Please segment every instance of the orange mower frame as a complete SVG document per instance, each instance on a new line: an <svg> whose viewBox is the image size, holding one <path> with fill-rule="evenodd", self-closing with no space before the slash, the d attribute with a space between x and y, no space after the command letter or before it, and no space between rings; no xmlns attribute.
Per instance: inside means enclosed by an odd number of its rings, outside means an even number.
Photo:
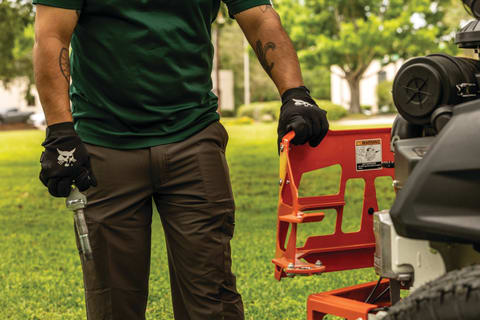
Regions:
<svg viewBox="0 0 480 320"><path fill-rule="evenodd" d="M375 241L373 227L373 215L378 209L375 185L375 178L387 176L393 179L394 175L393 163L394 156L390 149L390 128L368 129L329 131L319 147L313 148L307 145L297 146L291 144L295 132L290 132L282 139L280 147L280 182L276 247L276 255L272 261L275 265L275 277L278 281L287 276L304 275L308 276L328 272L374 267ZM390 305L390 296L388 292L389 280L374 282L317 294L310 295L307 302L307 320L321 320L328 314L340 316L350 320L368 319L368 312ZM299 197L298 191L303 174L337 164L341 166L340 191L336 194L307 197ZM345 205L345 191L348 179L363 179L365 183L364 198L361 216L361 225L358 232L346 233L342 232L343 212ZM325 215L321 210L334 209L337 215L334 234L310 236L302 247L297 247L297 228L300 223L321 223ZM372 163L364 162L358 152L364 151L370 144L379 154ZM388 293L378 297L376 303L366 303L370 298L369 294L376 290Z"/></svg>

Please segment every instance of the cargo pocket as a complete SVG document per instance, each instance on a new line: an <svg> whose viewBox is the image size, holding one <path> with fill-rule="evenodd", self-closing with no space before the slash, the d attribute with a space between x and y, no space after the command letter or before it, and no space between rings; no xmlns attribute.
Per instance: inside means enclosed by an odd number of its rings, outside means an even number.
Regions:
<svg viewBox="0 0 480 320"><path fill-rule="evenodd" d="M222 232L223 240L222 238L223 248L223 271L222 296L222 300L232 300L229 297L231 292L236 292L235 283L235 277L231 270L232 266L231 251L230 241L234 234L235 221L234 210L230 210L229 212L225 214L222 228Z"/></svg>
<svg viewBox="0 0 480 320"><path fill-rule="evenodd" d="M222 231L227 237L231 239L232 238L234 234L235 222L235 215L234 210L232 210L224 215L224 222L222 227Z"/></svg>
<svg viewBox="0 0 480 320"><path fill-rule="evenodd" d="M228 166L226 160L224 151L217 147L216 145L215 148L210 147L205 149L200 148L198 155L200 170L206 194L206 199L210 202L229 201L233 201L233 195L230 182Z"/></svg>
<svg viewBox="0 0 480 320"><path fill-rule="evenodd" d="M229 137L228 133L225 128L220 122L216 122L215 125L219 128L221 136L223 140L223 150L226 150L226 147L228 143Z"/></svg>

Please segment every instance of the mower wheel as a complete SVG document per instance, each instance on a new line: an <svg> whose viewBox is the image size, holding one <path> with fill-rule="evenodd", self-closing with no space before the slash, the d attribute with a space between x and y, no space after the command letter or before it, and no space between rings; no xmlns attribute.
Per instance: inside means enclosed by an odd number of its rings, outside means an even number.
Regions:
<svg viewBox="0 0 480 320"><path fill-rule="evenodd" d="M475 265L452 271L437 279L423 286L416 290L410 295L391 307L387 315L381 320L476 320L480 319L480 265Z"/></svg>

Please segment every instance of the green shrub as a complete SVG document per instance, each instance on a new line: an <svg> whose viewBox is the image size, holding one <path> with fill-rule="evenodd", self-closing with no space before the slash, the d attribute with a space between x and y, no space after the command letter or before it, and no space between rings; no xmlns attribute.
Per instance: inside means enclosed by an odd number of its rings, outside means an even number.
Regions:
<svg viewBox="0 0 480 320"><path fill-rule="evenodd" d="M393 100L392 92L393 82L391 81L385 81L378 84L378 85L376 89L379 110L384 110L388 113L392 113L396 112L396 109Z"/></svg>
<svg viewBox="0 0 480 320"><path fill-rule="evenodd" d="M279 119L281 105L281 101L269 101L271 102L267 102L263 103L260 109L260 119L265 118L264 116L266 115L270 115L273 120L275 121Z"/></svg>
<svg viewBox="0 0 480 320"><path fill-rule="evenodd" d="M368 105L362 105L360 106L361 112L362 114L367 115L371 115L372 113L372 106Z"/></svg>
<svg viewBox="0 0 480 320"><path fill-rule="evenodd" d="M335 104L330 101L326 100L316 100L318 105L323 109L327 111L327 117L329 121L335 121L347 116L348 115L348 111L346 109L339 105Z"/></svg>
<svg viewBox="0 0 480 320"><path fill-rule="evenodd" d="M245 117L254 118L254 113L256 108L256 104L251 104L249 105L244 105L240 106L237 112L237 116L240 117Z"/></svg>
<svg viewBox="0 0 480 320"><path fill-rule="evenodd" d="M361 107L360 107L362 111L370 111L372 110L372 106L370 105L361 105Z"/></svg>
<svg viewBox="0 0 480 320"><path fill-rule="evenodd" d="M278 120L281 105L281 101L271 101L267 102L258 102L252 103L247 106L244 105L239 108L237 115L240 117L246 116L256 120L256 121L260 121L265 115L269 115L274 120Z"/></svg>
<svg viewBox="0 0 480 320"><path fill-rule="evenodd" d="M268 115L272 117L274 121L278 120L280 111L281 103L280 101L270 101L268 102L260 102L252 103L247 106L244 105L239 108L237 115L240 117L247 117L260 121L266 118L265 115ZM317 104L323 109L327 111L327 118L331 121L335 121L347 116L348 113L346 109L327 100L316 100Z"/></svg>
<svg viewBox="0 0 480 320"><path fill-rule="evenodd" d="M234 117L235 115L235 111L233 110L221 110L221 116L224 117Z"/></svg>
<svg viewBox="0 0 480 320"><path fill-rule="evenodd" d="M252 118L245 116L242 117L234 118L228 121L227 120L228 125L249 125L254 123L254 121Z"/></svg>

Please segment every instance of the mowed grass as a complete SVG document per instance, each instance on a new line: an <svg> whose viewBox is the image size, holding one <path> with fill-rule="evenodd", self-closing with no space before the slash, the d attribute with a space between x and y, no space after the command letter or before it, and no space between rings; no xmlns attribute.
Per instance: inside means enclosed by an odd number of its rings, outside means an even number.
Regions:
<svg viewBox="0 0 480 320"><path fill-rule="evenodd" d="M83 284L80 264L74 240L72 213L65 208L64 200L51 197L37 178L40 166L39 159L44 132L32 130L0 133L0 319L38 320L73 319L85 319ZM276 222L276 210L278 191L278 159L274 124L257 124L245 126L227 125L230 136L227 154L237 207L235 236L232 243L234 272L237 276L237 284L244 300L246 319L306 319L306 301L309 294L373 280L377 277L371 269L333 273L315 277L287 279L278 282L274 279L272 259L275 252ZM162 228L156 213L153 226L151 280L147 319L173 319L171 304L166 254ZM320 193L335 190L338 171L334 167L323 171L321 178L306 183L308 193ZM362 185L356 182L348 192L352 212L347 223L349 228L356 228L363 195ZM327 214L325 222L299 229L303 238L311 234L329 232L334 221L334 215ZM387 208L392 199L389 181L385 181L380 192L383 208Z"/></svg>

